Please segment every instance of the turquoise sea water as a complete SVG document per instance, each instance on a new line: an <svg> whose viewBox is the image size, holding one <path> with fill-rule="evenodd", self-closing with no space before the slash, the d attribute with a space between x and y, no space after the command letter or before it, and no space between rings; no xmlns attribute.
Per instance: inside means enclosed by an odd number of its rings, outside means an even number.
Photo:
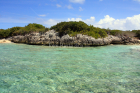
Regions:
<svg viewBox="0 0 140 93"><path fill-rule="evenodd" d="M132 45L134 46L128 45L119 45L95 47L60 47L38 46L34 45L16 44L0 44L0 93L140 93L140 46Z"/></svg>

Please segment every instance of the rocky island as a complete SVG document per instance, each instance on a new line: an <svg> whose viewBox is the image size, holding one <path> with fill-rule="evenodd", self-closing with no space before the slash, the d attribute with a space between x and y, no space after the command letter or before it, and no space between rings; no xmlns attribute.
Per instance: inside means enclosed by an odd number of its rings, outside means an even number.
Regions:
<svg viewBox="0 0 140 93"><path fill-rule="evenodd" d="M77 35L72 37L67 34L62 36L61 38L59 35L59 33L54 30L50 30L42 34L40 33L35 32L33 33L27 34L24 36L21 35L15 36L12 37L11 41L17 43L22 43L38 45L48 45L52 46L50 45L66 46L99 46L113 44L140 44L140 41L137 39L132 38L124 36L121 36L117 37L119 36L108 35L108 36L104 38L100 38L96 39L94 37L86 35L78 34Z"/></svg>
<svg viewBox="0 0 140 93"><path fill-rule="evenodd" d="M113 30L107 29L103 29L90 25L90 26L85 23L81 21L77 22L69 21L71 22L62 22L55 25L50 28L46 28L43 26L39 24L34 23L32 24L28 24L27 26L23 27L14 27L6 30L0 29L0 38L8 38L7 40L11 41L15 43L21 43L37 45L41 45L56 46L54 45L61 46L100 46L114 44L124 44L128 45L136 44L140 44L139 35L140 37L140 32L139 30L129 31Z"/></svg>

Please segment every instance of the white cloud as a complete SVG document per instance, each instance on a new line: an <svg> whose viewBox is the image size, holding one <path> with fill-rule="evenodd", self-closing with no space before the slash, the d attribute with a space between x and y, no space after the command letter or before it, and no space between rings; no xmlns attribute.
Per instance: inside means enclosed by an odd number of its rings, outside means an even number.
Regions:
<svg viewBox="0 0 140 93"><path fill-rule="evenodd" d="M82 21L90 25L90 24L94 24L95 20L95 17L90 17L90 19L83 20L80 18L68 18L67 22L68 21Z"/></svg>
<svg viewBox="0 0 140 93"><path fill-rule="evenodd" d="M45 15L39 15L37 16L45 17L47 15L43 14Z"/></svg>
<svg viewBox="0 0 140 93"><path fill-rule="evenodd" d="M108 15L106 15L104 19L102 19L97 23L101 24L106 23L111 23L109 22L116 20Z"/></svg>
<svg viewBox="0 0 140 93"><path fill-rule="evenodd" d="M87 19L77 18L60 19L47 19L47 20L43 18L35 18L29 17L22 19L8 18L4 18L0 17L0 23L28 23L26 24L31 23L38 23L48 27L50 27L57 24L57 23L65 21L82 21L88 24L89 26L90 24L96 27L105 28L115 29L124 30L129 30L140 29L140 13L139 15L135 15L131 17L127 17L123 19L116 19L112 17L111 17L108 15L104 16L104 18L99 20L100 21L95 21L95 17L93 16Z"/></svg>
<svg viewBox="0 0 140 93"><path fill-rule="evenodd" d="M57 4L56 5L57 7L61 7L61 5Z"/></svg>
<svg viewBox="0 0 140 93"><path fill-rule="evenodd" d="M135 15L131 17L128 17L124 19L115 19L111 17L108 15L105 16L104 19L102 19L98 22L93 25L103 28L108 28L109 26L110 29L114 29L127 30L140 29L140 13L139 15Z"/></svg>
<svg viewBox="0 0 140 93"><path fill-rule="evenodd" d="M95 21L95 17L91 17L88 19L82 20L84 19L78 18L70 18L72 19L68 18L68 21L82 21L88 24L89 26L90 24L96 27L105 28L115 29L124 30L129 30L140 29L140 13L139 15L135 15L131 17L128 17L124 19L116 19L112 17L111 17L108 15L104 16L104 18L99 20L98 22Z"/></svg>
<svg viewBox="0 0 140 93"><path fill-rule="evenodd" d="M95 17L93 16L91 17L90 18L90 19L83 20L84 22L88 24L88 25L96 23L95 22Z"/></svg>
<svg viewBox="0 0 140 93"><path fill-rule="evenodd" d="M98 1L102 1L104 0L100 0Z"/></svg>
<svg viewBox="0 0 140 93"><path fill-rule="evenodd" d="M47 20L43 20L45 21L39 23L43 24L49 26L49 27L55 25L60 22L61 22L61 20L51 19Z"/></svg>
<svg viewBox="0 0 140 93"><path fill-rule="evenodd" d="M70 5L66 6L68 9L72 9L74 8Z"/></svg>
<svg viewBox="0 0 140 93"><path fill-rule="evenodd" d="M36 23L41 24L45 26L50 27L57 24L58 23L62 21L63 21L65 20L57 19L47 19L47 20L43 18L36 18L34 21L33 19L31 23Z"/></svg>
<svg viewBox="0 0 140 93"><path fill-rule="evenodd" d="M83 11L82 7L79 7L79 11Z"/></svg>
<svg viewBox="0 0 140 93"><path fill-rule="evenodd" d="M82 21L82 19L80 18L70 18L72 19L68 18L68 21Z"/></svg>
<svg viewBox="0 0 140 93"><path fill-rule="evenodd" d="M83 4L85 1L86 0L69 0L70 2L75 3Z"/></svg>
<svg viewBox="0 0 140 93"><path fill-rule="evenodd" d="M140 2L140 0L134 0L132 1L136 1Z"/></svg>

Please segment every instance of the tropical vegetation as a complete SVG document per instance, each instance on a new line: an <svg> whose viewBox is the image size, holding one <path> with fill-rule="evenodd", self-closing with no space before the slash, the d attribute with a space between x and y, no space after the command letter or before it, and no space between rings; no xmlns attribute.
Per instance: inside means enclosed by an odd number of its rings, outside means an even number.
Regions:
<svg viewBox="0 0 140 93"><path fill-rule="evenodd" d="M85 23L81 21L77 22L75 21L71 21L69 22L63 22L59 23L54 26L53 26L49 29L53 29L59 32L60 36L62 36L66 34L69 34L71 36L75 36L77 34L81 33L82 34L91 36L97 38L106 37L107 35L106 31L103 29L96 27L95 27L92 25L89 26Z"/></svg>
<svg viewBox="0 0 140 93"><path fill-rule="evenodd" d="M49 29L53 29L58 32L59 32L60 37L66 34L69 34L71 36L76 36L76 34L80 34L87 35L97 38L103 38L107 36L109 33L109 35L120 36L122 35L130 37L135 37L135 36L140 38L140 30L125 31L119 30L112 30L108 28L109 29L98 28L100 27L95 27L92 25L88 25L85 23L81 21L78 22L74 21L71 21L67 22L62 22L58 23L55 25L49 28L47 28L44 26L40 24L32 23L31 23L24 27L14 27L6 29L0 29L0 38L7 38L13 36L19 35L23 35L28 34L34 32L39 32L43 33L49 30Z"/></svg>

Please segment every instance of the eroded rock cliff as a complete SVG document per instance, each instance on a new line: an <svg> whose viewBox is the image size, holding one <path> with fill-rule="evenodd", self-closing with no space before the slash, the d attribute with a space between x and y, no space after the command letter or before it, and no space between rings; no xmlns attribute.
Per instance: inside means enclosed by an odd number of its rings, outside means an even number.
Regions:
<svg viewBox="0 0 140 93"><path fill-rule="evenodd" d="M97 46L113 44L140 44L140 41L137 39L132 38L124 36L116 36L108 35L108 37L104 38L100 38L96 39L90 36L79 34L75 35L77 36L72 37L67 34L68 35L62 35L64 36L60 37L58 32L55 32L54 30L50 30L44 33L36 33L36 32L28 34L24 36L13 36L12 38L12 42L19 43L33 44L42 45L52 45L73 46Z"/></svg>

